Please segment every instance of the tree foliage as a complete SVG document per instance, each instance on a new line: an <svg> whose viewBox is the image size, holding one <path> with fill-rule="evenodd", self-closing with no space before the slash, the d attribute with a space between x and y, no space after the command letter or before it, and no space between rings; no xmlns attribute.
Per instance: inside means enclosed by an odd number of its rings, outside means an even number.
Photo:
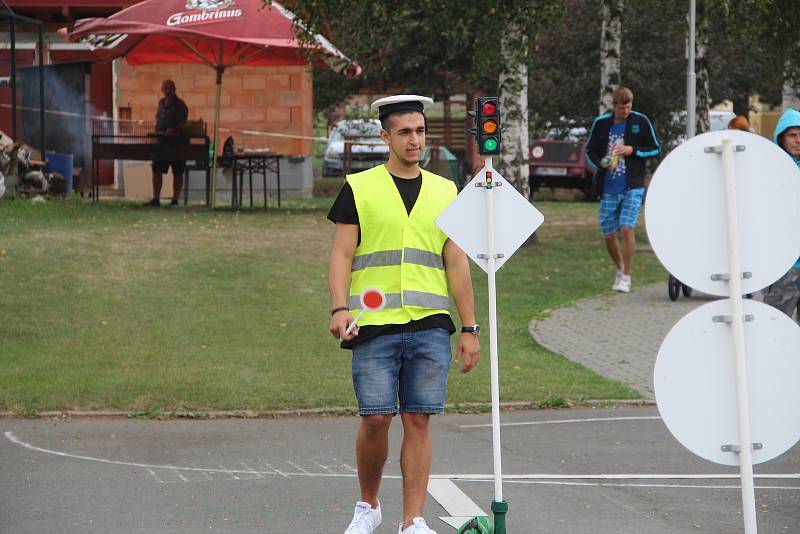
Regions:
<svg viewBox="0 0 800 534"><path fill-rule="evenodd" d="M707 53L711 106L727 99L733 101L738 114L745 112L749 95L759 94L764 101L776 104L780 102L780 92L784 80L800 86L800 4L794 0L697 0L698 11L705 10L709 21L709 39ZM600 59L599 55L603 0L564 0L564 19L539 34L532 59L530 99L531 123L535 135L542 135L549 125L569 119L576 125L588 126L596 114ZM650 116L662 141L667 141L682 134L683 126L675 123L675 112L685 109L688 0L662 0L655 5L651 0L626 0L622 23L621 82L633 90L635 96L634 107Z"/></svg>
<svg viewBox="0 0 800 534"><path fill-rule="evenodd" d="M326 36L341 50L364 67L364 74L356 79L347 81L321 68L315 72L315 103L319 111L362 89L377 92L405 91L433 95L480 92L497 93L500 70L501 36L512 20L526 36L534 36L560 13L561 2L557 0L542 0L533 5L509 0L419 0L403 3L386 0L367 2L360 0L294 0L286 3L305 23L304 33L319 32Z"/></svg>
<svg viewBox="0 0 800 534"><path fill-rule="evenodd" d="M575 125L590 126L599 105L597 88L600 75L600 43L603 0L546 0L528 3L509 0L414 0L404 3L381 0L290 0L285 3L305 22L304 33L320 32L365 69L361 77L349 80L324 68L314 70L315 109L323 110L360 91L379 92L409 91L432 95L467 93L498 94L501 68L501 37L512 22L520 24L527 38L530 128L533 136L541 135L548 125L568 119ZM744 113L750 94L758 94L769 103L779 103L783 81L800 87L800 4L795 0L697 0L698 9L708 15L709 35L707 54L711 105L727 99L733 101L737 113ZM634 90L636 108L650 115L663 141L681 134L684 128L675 122L675 112L685 109L688 0L626 0L622 21L621 82Z"/></svg>

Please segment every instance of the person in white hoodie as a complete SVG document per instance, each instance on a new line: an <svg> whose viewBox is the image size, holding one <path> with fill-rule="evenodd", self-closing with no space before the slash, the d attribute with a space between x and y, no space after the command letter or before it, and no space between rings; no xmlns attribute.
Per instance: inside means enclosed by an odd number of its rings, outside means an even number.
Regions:
<svg viewBox="0 0 800 534"><path fill-rule="evenodd" d="M800 257L792 268L780 279L764 290L764 302L780 310L791 317L796 309L800 317ZM800 111L790 108L783 113L778 122L772 139L794 160L800 172Z"/></svg>

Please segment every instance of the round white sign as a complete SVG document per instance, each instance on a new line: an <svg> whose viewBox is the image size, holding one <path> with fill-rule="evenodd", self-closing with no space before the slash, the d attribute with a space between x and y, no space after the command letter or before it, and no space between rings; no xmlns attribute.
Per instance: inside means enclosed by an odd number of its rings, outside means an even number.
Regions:
<svg viewBox="0 0 800 534"><path fill-rule="evenodd" d="M800 171L790 157L775 144L760 136L742 131L724 130L696 136L672 151L659 166L648 189L645 207L645 220L650 243L656 255L668 271L686 285L712 295L728 296L728 283L725 279L712 280L712 275L728 275L728 263L724 180L721 154L706 152L706 147L721 146L723 139L731 139L734 145L744 146L744 150L735 152L734 161L741 269L750 275L742 280L742 292L752 293L769 285L785 274L800 255L800 234L797 230L796 214L800 203Z"/></svg>
<svg viewBox="0 0 800 534"><path fill-rule="evenodd" d="M730 323L714 322L714 317L730 315L730 299L708 302L689 313L672 328L660 348L654 370L655 396L663 421L677 440L696 455L716 463L727 465L739 465L739 455L731 450L723 450L724 446L739 446L734 346ZM800 329L791 319L775 308L746 298L743 302L744 314L754 317L744 325L749 408L752 442L762 444L753 451L752 456L754 465L772 459L790 449L800 438L800 390L796 384L800 373Z"/></svg>

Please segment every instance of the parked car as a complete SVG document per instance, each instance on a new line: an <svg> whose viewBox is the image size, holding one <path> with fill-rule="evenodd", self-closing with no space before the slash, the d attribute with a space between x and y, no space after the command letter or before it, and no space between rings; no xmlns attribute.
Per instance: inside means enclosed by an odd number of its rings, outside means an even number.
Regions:
<svg viewBox="0 0 800 534"><path fill-rule="evenodd" d="M342 175L345 152L345 137L355 136L358 142L351 145L351 155L349 168L346 172L355 172L368 169L385 162L388 158L389 149L380 137L381 123L377 120L350 119L339 121L331 131L323 157L323 176Z"/></svg>
<svg viewBox="0 0 800 534"><path fill-rule="evenodd" d="M726 129L728 124L736 115L730 111L719 111L711 110L709 113L709 131L717 131ZM686 127L687 115L686 111L681 111L672 113L670 118L673 127L680 130L680 132L685 132ZM667 147L667 151L670 151L686 141L685 134L682 133L670 142Z"/></svg>
<svg viewBox="0 0 800 534"><path fill-rule="evenodd" d="M579 189L585 193L587 197L591 195L594 171L586 162L586 140L551 140L545 139L532 142L530 149L530 192L531 196L542 187L554 187Z"/></svg>

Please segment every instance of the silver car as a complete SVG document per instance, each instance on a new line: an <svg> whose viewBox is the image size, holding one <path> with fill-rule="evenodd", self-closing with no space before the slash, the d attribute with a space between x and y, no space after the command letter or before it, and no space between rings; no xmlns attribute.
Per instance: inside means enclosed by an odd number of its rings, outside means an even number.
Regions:
<svg viewBox="0 0 800 534"><path fill-rule="evenodd" d="M387 161L389 149L380 137L381 123L375 119L351 119L339 121L333 129L330 134L323 158L323 175L341 175L344 161L345 137L352 137L350 164L348 172L352 171L356 172L374 167Z"/></svg>

